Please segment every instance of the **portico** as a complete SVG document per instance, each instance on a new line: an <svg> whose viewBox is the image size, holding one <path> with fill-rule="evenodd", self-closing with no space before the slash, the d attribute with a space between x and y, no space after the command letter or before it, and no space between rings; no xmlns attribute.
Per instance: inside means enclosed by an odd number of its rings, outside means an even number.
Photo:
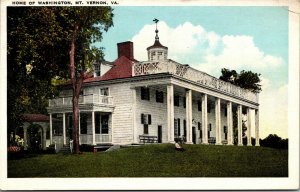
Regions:
<svg viewBox="0 0 300 192"><path fill-rule="evenodd" d="M243 121L246 122L247 129L246 133L247 137L247 145L251 147L251 133L255 131L256 142L255 146L259 146L259 120L258 95L256 94L215 78L199 71L197 71L187 66L182 67L182 65L174 62L171 60L153 63L136 63L133 67L133 77L144 80L139 80L138 84L132 82L132 88L136 91L141 87L147 87L154 91L159 90L165 91L166 97L166 107L167 129L166 133L168 143L174 143L175 136L178 136L178 129L176 119L183 119L185 131L179 131L181 135L185 136L186 144L209 144L214 143L217 145L234 145L233 116L235 113L237 117L237 128L238 130L237 145L242 146L243 130ZM255 110L255 127L254 131L251 121L252 118L250 114L252 110ZM184 108L184 112L176 106L178 98L183 100L182 104ZM150 79L157 75L154 82ZM159 76L162 72L164 76ZM195 110L196 105L199 110ZM179 114L181 112L185 115ZM245 112L246 116L242 114ZM198 124L198 129L196 130Z"/></svg>

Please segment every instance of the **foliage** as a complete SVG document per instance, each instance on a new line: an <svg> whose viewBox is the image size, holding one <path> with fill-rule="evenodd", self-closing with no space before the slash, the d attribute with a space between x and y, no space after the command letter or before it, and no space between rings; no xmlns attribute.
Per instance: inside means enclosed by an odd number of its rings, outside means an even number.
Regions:
<svg viewBox="0 0 300 192"><path fill-rule="evenodd" d="M15 131L18 127L22 125L22 113L46 113L47 99L53 95L55 90L51 83L51 78L57 74L63 76L67 74L67 68L64 63L67 63L67 46L65 42L62 38L64 34L63 29L59 26L55 15L56 9L48 7L7 7L7 64L8 116L8 130Z"/></svg>
<svg viewBox="0 0 300 192"><path fill-rule="evenodd" d="M259 77L262 74L254 73L251 71L247 71L243 70L238 74L235 70L231 70L224 68L221 71L222 75L218 78L220 79L231 83L240 87L251 91L255 93L259 93L262 89L261 90L261 85L259 84L261 81Z"/></svg>
<svg viewBox="0 0 300 192"><path fill-rule="evenodd" d="M275 134L271 134L264 139L260 139L260 145L264 147L268 147L280 149L288 149L288 139L283 139Z"/></svg>
<svg viewBox="0 0 300 192"><path fill-rule="evenodd" d="M46 114L46 107L48 104L48 98L54 97L57 93L56 86L64 82L71 78L70 67L70 52L72 40L76 42L76 49L74 49L75 75L76 80L79 77L84 78L85 70L90 67L93 60L99 60L103 59L103 53L101 48L92 47L91 44L102 39L102 32L107 30L112 24L112 9L109 7L99 7L9 7L7 12L8 64L7 70L8 78L7 91L8 89L8 132L14 131L22 125L22 113L41 113ZM74 29L79 30L74 38Z"/></svg>
<svg viewBox="0 0 300 192"><path fill-rule="evenodd" d="M96 56L101 56L101 50L97 50L96 48L91 48L91 44L102 39L102 30L108 31L106 30L113 25L112 18L112 9L109 7L95 7L97 8L89 7L65 7L61 14L66 25L68 26L69 32L70 58L70 62L69 66L71 74L71 81L73 93L73 112L74 118L73 129L74 152L78 154L79 152L79 130L78 126L79 118L79 113L78 102L80 93L82 88L82 84L84 79L86 75L86 67L90 64L89 61L94 61Z"/></svg>
<svg viewBox="0 0 300 192"><path fill-rule="evenodd" d="M68 155L61 154L45 155L40 155L30 158L25 158L15 161L8 161L8 177L288 177L288 150L282 150L260 147L217 146L215 145L183 145L185 152L179 152L174 149L174 145L168 144L158 144L156 145L147 145L139 147L123 148L109 152L87 153L85 152L79 155L72 154Z"/></svg>

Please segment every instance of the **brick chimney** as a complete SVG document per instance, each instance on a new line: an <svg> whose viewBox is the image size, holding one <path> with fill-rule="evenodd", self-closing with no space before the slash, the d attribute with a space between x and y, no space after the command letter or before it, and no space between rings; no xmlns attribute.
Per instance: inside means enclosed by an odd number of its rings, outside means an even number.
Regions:
<svg viewBox="0 0 300 192"><path fill-rule="evenodd" d="M124 56L131 60L134 60L133 44L133 42L127 41L125 42L117 43L118 51L118 58L121 58L119 57Z"/></svg>

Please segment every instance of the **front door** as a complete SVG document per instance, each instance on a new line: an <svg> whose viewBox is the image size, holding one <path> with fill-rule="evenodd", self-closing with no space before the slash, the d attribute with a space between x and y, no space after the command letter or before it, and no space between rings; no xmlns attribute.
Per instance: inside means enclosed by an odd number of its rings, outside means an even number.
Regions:
<svg viewBox="0 0 300 192"><path fill-rule="evenodd" d="M158 143L162 143L162 126L160 125L158 125Z"/></svg>
<svg viewBox="0 0 300 192"><path fill-rule="evenodd" d="M192 127L192 141L195 145L196 143L196 128L194 127Z"/></svg>

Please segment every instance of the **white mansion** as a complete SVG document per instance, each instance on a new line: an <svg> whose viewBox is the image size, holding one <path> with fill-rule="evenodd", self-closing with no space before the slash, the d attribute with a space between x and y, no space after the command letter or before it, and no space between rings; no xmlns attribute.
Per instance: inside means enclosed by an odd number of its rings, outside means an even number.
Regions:
<svg viewBox="0 0 300 192"><path fill-rule="evenodd" d="M218 79L205 73L192 68L188 65L178 63L168 58L168 49L159 42L157 29L154 44L147 48L148 56L148 61L138 61L134 59L133 42L118 43L118 58L113 62L94 63L94 76L84 80L83 91L79 103L80 116L79 121L80 143L93 145L104 144L135 144L143 142L143 138L154 138L157 143L173 143L176 138L183 138L187 144L209 144L209 143L233 145L233 114L237 113L238 125L238 145L242 145L242 125L243 117L247 116L247 145L251 145L251 132L255 132L256 146L259 146L259 105L258 94L254 93ZM59 145L67 144L72 132L72 88L67 86L61 90L59 97L49 101L48 111L50 115L50 142ZM255 110L255 125L252 125L250 111Z"/></svg>

